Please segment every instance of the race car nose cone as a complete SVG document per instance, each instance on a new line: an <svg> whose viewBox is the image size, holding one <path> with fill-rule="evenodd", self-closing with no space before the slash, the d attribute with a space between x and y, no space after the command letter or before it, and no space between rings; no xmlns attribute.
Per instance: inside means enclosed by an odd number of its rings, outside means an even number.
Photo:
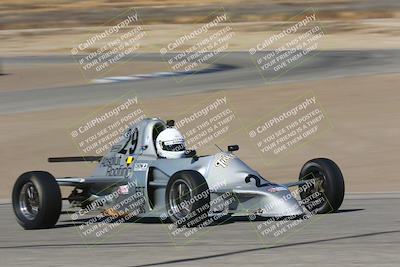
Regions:
<svg viewBox="0 0 400 267"><path fill-rule="evenodd" d="M249 189L237 189L232 192L236 194L240 203L241 204L237 207L241 210L252 211L256 214L260 216L267 217L274 217L295 216L304 214L303 210L301 206L291 193L286 186L271 185L267 187L261 187Z"/></svg>
<svg viewBox="0 0 400 267"><path fill-rule="evenodd" d="M269 192L268 197L268 203L265 204L263 208L262 216L286 216L301 215L304 213L302 208L297 201L293 196L288 189L282 187L279 191ZM274 190L269 190L272 191Z"/></svg>

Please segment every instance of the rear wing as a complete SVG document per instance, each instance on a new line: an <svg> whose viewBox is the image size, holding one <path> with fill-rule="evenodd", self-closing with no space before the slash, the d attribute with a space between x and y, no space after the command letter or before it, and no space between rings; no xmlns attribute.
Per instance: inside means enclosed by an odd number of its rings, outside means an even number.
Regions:
<svg viewBox="0 0 400 267"><path fill-rule="evenodd" d="M102 158L102 156L75 156L73 157L52 157L48 158L48 162L52 163L69 162L100 162Z"/></svg>

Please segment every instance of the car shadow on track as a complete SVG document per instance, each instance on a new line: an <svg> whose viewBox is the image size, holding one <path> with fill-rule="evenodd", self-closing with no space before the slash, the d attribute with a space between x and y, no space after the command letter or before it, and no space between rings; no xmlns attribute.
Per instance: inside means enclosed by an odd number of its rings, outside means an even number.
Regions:
<svg viewBox="0 0 400 267"><path fill-rule="evenodd" d="M365 209L361 208L356 208L358 209L341 209L335 212L336 213L344 213L351 212L362 211Z"/></svg>
<svg viewBox="0 0 400 267"><path fill-rule="evenodd" d="M217 220L216 220L211 224L206 227L213 227L217 226L230 224L238 222L263 221L269 221L298 220L302 219L302 216L298 216L294 217L292 216L286 217L288 216L278 217L264 217L258 216L251 218L248 216L224 216ZM159 218L155 217L150 217L148 218L135 218L125 221L124 223L149 224L168 224L173 223L168 219L163 221ZM87 223L90 222L93 217L89 217L80 219L72 220L63 220L59 221L63 224L58 224L54 227L58 228L73 227L78 227ZM333 213L344 213L362 211L365 209L359 208L355 209L341 209ZM62 214L70 214L70 212L63 211Z"/></svg>

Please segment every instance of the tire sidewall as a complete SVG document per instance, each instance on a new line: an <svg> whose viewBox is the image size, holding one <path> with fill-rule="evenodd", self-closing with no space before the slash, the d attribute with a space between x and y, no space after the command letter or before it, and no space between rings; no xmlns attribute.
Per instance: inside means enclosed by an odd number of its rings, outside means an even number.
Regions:
<svg viewBox="0 0 400 267"><path fill-rule="evenodd" d="M19 224L26 229L39 229L52 227L57 221L61 212L61 194L60 189L54 177L49 172L33 171L22 174L15 183L13 188L12 197L13 209ZM35 187L38 193L39 199L39 211L35 218L32 220L27 219L22 213L20 209L19 197L22 187L30 181Z"/></svg>
<svg viewBox="0 0 400 267"><path fill-rule="evenodd" d="M165 193L165 198L166 208L170 219L173 223L177 223L181 218L176 217L174 213L170 212L170 208L169 195L171 188L175 181L181 179L188 183L192 190L193 196L200 195L204 192L207 192L206 197L203 197L193 203L190 213L196 211L206 205L208 205L208 208L204 209L203 208L201 213L197 213L195 217L187 220L183 223L178 223L177 226L180 227L188 225L192 220L199 216L205 216L205 214L208 214L210 202L210 194L208 186L206 181L203 176L199 173L195 171L180 171L171 176L168 182Z"/></svg>
<svg viewBox="0 0 400 267"><path fill-rule="evenodd" d="M344 182L342 174L339 168L336 163L329 159L323 158L317 158L309 161L304 164L299 175L299 180L306 180L314 178L309 175L310 170L316 169L322 172L324 176L324 184L323 186L324 190L323 194L326 201L323 205L316 210L316 213L328 213L337 211L343 201L344 195ZM304 195L301 194L303 200Z"/></svg>

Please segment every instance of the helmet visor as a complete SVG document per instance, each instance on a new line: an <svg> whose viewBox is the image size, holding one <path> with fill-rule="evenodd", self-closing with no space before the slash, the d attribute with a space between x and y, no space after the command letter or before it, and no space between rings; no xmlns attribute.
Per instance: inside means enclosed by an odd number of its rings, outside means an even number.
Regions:
<svg viewBox="0 0 400 267"><path fill-rule="evenodd" d="M168 151L185 151L185 148L184 143L172 144L167 144L169 145L165 144L169 142L162 142L162 146L163 150Z"/></svg>

